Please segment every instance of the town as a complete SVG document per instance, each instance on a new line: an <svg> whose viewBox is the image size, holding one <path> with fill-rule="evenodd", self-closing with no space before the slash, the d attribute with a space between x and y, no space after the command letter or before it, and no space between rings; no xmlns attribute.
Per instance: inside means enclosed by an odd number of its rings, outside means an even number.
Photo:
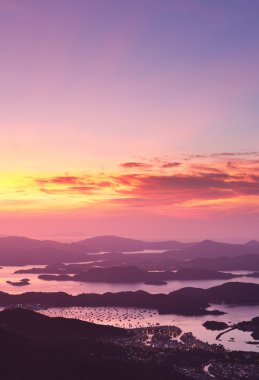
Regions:
<svg viewBox="0 0 259 380"><path fill-rule="evenodd" d="M183 375L188 378L200 380L219 379L259 379L259 358L257 354L252 352L229 351L219 344L209 344L198 339L190 332L184 333L177 326L157 326L153 327L137 328L130 330L134 333L126 337L120 337L112 338L113 343L122 347L127 353L127 361L137 361L145 363L157 361L162 367L167 366L171 366L172 370L179 373L179 377Z"/></svg>

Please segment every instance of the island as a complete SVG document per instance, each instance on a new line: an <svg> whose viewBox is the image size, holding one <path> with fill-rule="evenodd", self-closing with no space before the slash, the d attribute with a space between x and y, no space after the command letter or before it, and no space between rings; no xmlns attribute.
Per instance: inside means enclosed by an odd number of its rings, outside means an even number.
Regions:
<svg viewBox="0 0 259 380"><path fill-rule="evenodd" d="M10 281L8 280L5 282L13 286L25 286L30 285L30 279L25 278L23 279L22 279L18 281Z"/></svg>
<svg viewBox="0 0 259 380"><path fill-rule="evenodd" d="M215 331L216 330L224 330L228 328L230 326L227 323L218 321L207 321L203 323L203 325L206 329Z"/></svg>
<svg viewBox="0 0 259 380"><path fill-rule="evenodd" d="M158 280L154 280L156 279L152 280L151 280L144 282L144 284L149 285L155 285L162 286L167 284L167 283L166 281Z"/></svg>
<svg viewBox="0 0 259 380"><path fill-rule="evenodd" d="M58 265L53 265L42 268L33 268L25 270L20 270L15 273L36 273L40 274L39 278L43 280L66 281L94 282L111 283L144 283L152 285L165 285L167 281L196 280L214 280L216 279L227 280L240 277L240 275L229 273L225 273L214 270L204 269L199 269L183 268L176 271L147 271L136 266L117 266L105 268L87 268L82 264L60 264ZM68 274L72 274L69 278Z"/></svg>
<svg viewBox="0 0 259 380"><path fill-rule="evenodd" d="M47 281L69 281L73 280L73 277L65 274L58 275L44 274L43 274L38 276L39 279Z"/></svg>

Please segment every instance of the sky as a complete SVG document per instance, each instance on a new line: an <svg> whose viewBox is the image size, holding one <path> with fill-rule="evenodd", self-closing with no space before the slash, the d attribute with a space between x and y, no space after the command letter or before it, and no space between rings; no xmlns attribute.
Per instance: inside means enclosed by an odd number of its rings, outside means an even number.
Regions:
<svg viewBox="0 0 259 380"><path fill-rule="evenodd" d="M259 0L226 0L0 0L0 235L20 235L45 239L74 240L95 235L112 234L152 240L161 239L176 239L184 241L207 239L238 242L259 238L259 77Z"/></svg>

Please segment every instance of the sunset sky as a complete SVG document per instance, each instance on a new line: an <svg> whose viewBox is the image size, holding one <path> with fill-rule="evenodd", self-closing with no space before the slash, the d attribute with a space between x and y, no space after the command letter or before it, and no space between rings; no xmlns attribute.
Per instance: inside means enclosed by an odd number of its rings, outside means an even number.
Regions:
<svg viewBox="0 0 259 380"><path fill-rule="evenodd" d="M0 235L13 235L62 240L74 240L101 234L112 234L154 240L159 239L198 240L209 238L217 240L241 242L251 239L259 239L259 94L259 1L252 0L0 0L0 223Z"/></svg>

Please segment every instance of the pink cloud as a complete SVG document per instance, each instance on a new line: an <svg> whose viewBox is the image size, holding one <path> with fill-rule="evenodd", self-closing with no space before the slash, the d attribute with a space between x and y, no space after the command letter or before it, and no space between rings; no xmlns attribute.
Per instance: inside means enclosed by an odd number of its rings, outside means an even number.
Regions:
<svg viewBox="0 0 259 380"><path fill-rule="evenodd" d="M120 164L120 168L121 167L125 169L136 169L134 168L142 169L146 169L150 167L152 165L146 164L148 163L138 162L127 162Z"/></svg>
<svg viewBox="0 0 259 380"><path fill-rule="evenodd" d="M169 168L173 168L180 167L182 164L179 162L166 162L162 164L161 167L165 169Z"/></svg>
<svg viewBox="0 0 259 380"><path fill-rule="evenodd" d="M231 207L231 212L239 212L252 207L259 195L259 164L257 159L237 157L231 153L218 156L209 155L206 159L202 158L181 163L173 160L156 159L143 161L130 161L120 165L120 169L125 169L116 173L104 172L99 174L59 175L36 179L35 182L39 191L47 196L72 195L74 207L89 207L93 204L96 210L106 208L123 208L127 214L130 209L147 210L165 213L178 211L179 216L187 214L187 210L200 210L200 217L211 210L221 213ZM88 204L83 203L84 195L88 196ZM128 173L128 167L134 172ZM171 167L176 170L168 171ZM148 162L152 163L151 169ZM232 157L231 162L227 160Z"/></svg>

